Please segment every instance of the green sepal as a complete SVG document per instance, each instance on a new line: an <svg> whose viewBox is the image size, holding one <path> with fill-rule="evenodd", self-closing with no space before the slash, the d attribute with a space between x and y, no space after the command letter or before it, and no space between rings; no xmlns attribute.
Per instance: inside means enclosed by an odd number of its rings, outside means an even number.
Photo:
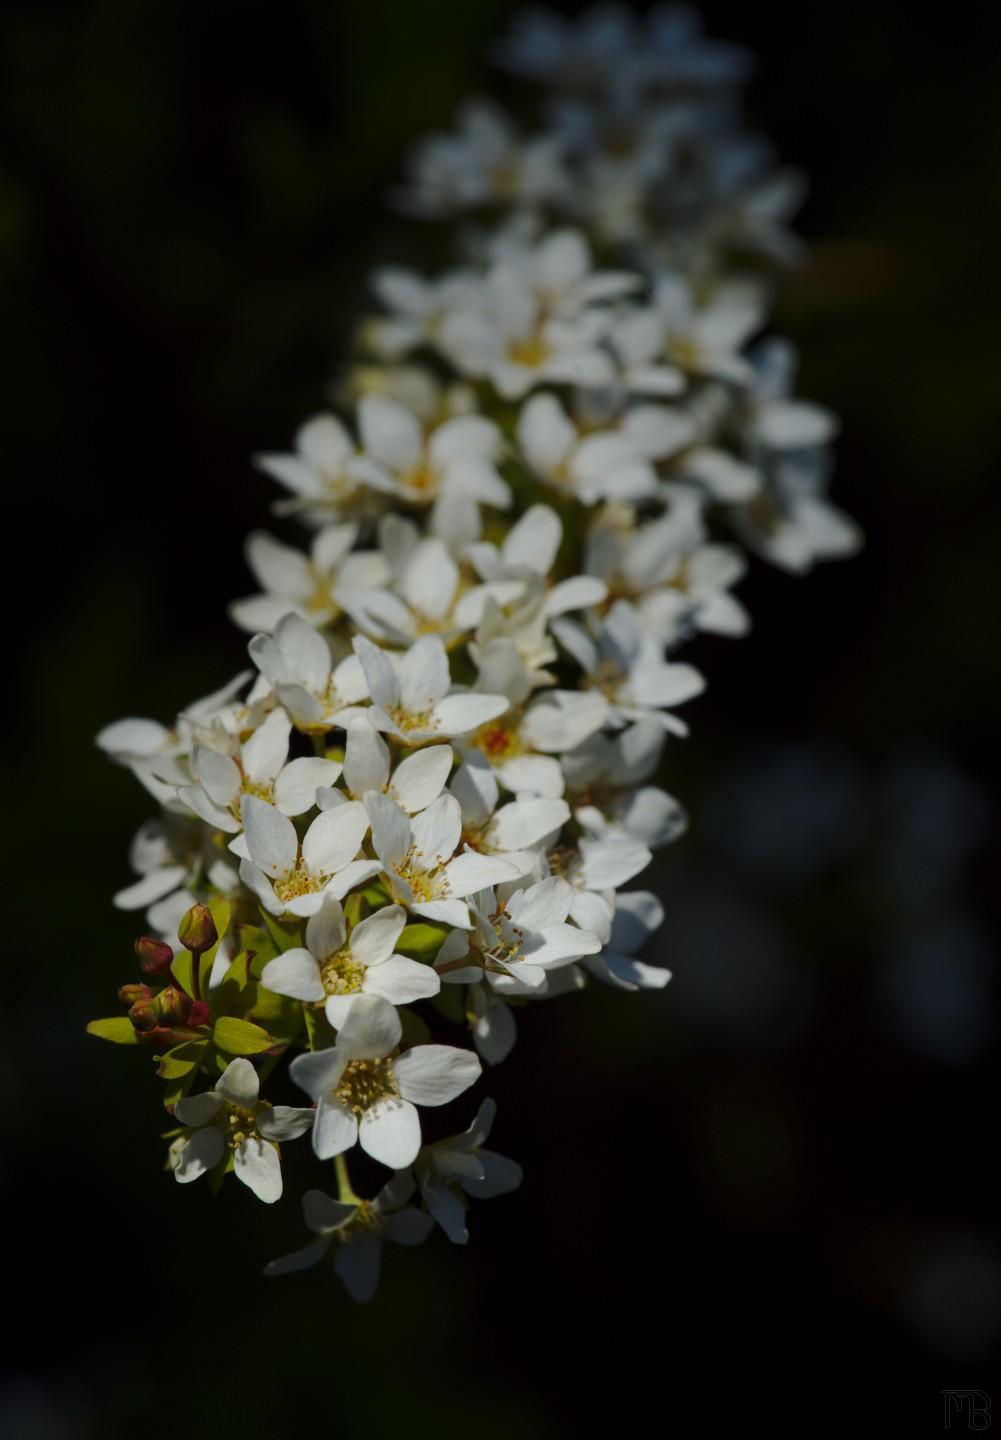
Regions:
<svg viewBox="0 0 1001 1440"><path fill-rule="evenodd" d="M310 1051L326 1049L335 1044L335 1033L327 1020L323 1008L315 1008L307 1006L304 1010L306 1034Z"/></svg>
<svg viewBox="0 0 1001 1440"><path fill-rule="evenodd" d="M130 1019L125 1015L92 1020L86 1026L87 1033L120 1045L139 1045L139 1037Z"/></svg>
<svg viewBox="0 0 1001 1440"><path fill-rule="evenodd" d="M199 1071L197 1065L182 1075L170 1080L166 1084L163 1096L164 1107L171 1113L175 1105L188 1094Z"/></svg>
<svg viewBox="0 0 1001 1440"><path fill-rule="evenodd" d="M264 926L274 945L278 954L294 948L302 948L304 944L303 935L303 922L297 918L292 923L280 921L261 908L261 915Z"/></svg>
<svg viewBox="0 0 1001 1440"><path fill-rule="evenodd" d="M368 908L363 893L355 891L348 896L343 905L343 912L347 926L352 929L365 918Z"/></svg>
<svg viewBox="0 0 1001 1440"><path fill-rule="evenodd" d="M163 1079L174 1080L187 1075L198 1067L204 1057L208 1043L207 1039L206 1040L186 1041L161 1055L158 1060L158 1075Z"/></svg>
<svg viewBox="0 0 1001 1440"><path fill-rule="evenodd" d="M435 923L422 922L405 925L395 946L397 952L413 959L426 963L432 963L449 932L448 928Z"/></svg>
<svg viewBox="0 0 1001 1440"><path fill-rule="evenodd" d="M264 965L279 953L274 941L266 928L241 923L236 929L239 937L239 946L241 950L249 951L252 957L251 968L254 975L258 978Z"/></svg>
<svg viewBox="0 0 1001 1440"><path fill-rule="evenodd" d="M271 1048L273 1041L268 1032L252 1022L232 1016L223 1016L216 1020L212 1035L214 1046L230 1055L246 1055L260 1053Z"/></svg>
<svg viewBox="0 0 1001 1440"><path fill-rule="evenodd" d="M431 1033L427 1023L419 1016L410 1010L400 1010L399 1014L402 1030L400 1044L401 1049L408 1049L415 1045L427 1044L431 1039Z"/></svg>
<svg viewBox="0 0 1001 1440"><path fill-rule="evenodd" d="M380 880L375 880L360 892L369 908L375 910L383 907L391 903L392 897L384 883Z"/></svg>

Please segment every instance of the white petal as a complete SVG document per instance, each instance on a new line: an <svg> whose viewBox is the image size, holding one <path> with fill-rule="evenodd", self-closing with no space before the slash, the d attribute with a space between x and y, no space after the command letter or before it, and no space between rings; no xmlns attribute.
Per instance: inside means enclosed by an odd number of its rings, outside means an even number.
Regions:
<svg viewBox="0 0 1001 1440"><path fill-rule="evenodd" d="M309 1002L315 1002L323 999L325 993L316 959L308 950L298 948L289 950L264 965L261 975L261 984L274 993Z"/></svg>
<svg viewBox="0 0 1001 1440"><path fill-rule="evenodd" d="M222 1132L214 1127L206 1127L195 1132L187 1141L181 1150L179 1161L174 1170L174 1178L179 1183L189 1183L214 1167L222 1157L224 1149L224 1142Z"/></svg>
<svg viewBox="0 0 1001 1440"><path fill-rule="evenodd" d="M338 1034L337 1048L352 1059L372 1059L385 1057L398 1045L402 1031L399 1016L393 1006L380 997L373 995L362 995L354 1000L347 1020Z"/></svg>
<svg viewBox="0 0 1001 1440"><path fill-rule="evenodd" d="M342 766L338 763L318 757L302 757L292 761L282 769L275 786L274 797L276 807L283 813L289 816L299 815L316 805L316 790L322 786L332 786L340 776Z"/></svg>
<svg viewBox="0 0 1001 1440"><path fill-rule="evenodd" d="M375 1239L366 1238L338 1245L334 1266L335 1270L353 1300L360 1303L366 1303L374 1297L378 1286L381 1263L382 1242Z"/></svg>
<svg viewBox="0 0 1001 1440"><path fill-rule="evenodd" d="M557 830L570 819L570 808L563 799L527 798L507 804L496 812L488 830L491 848L503 851L514 850L535 845L553 831Z"/></svg>
<svg viewBox="0 0 1001 1440"><path fill-rule="evenodd" d="M251 1108L257 1103L259 1096L259 1080L256 1070L249 1060L239 1056L230 1062L216 1084L216 1091L229 1103L245 1108Z"/></svg>
<svg viewBox="0 0 1001 1440"><path fill-rule="evenodd" d="M350 939L350 950L352 957L365 966L376 966L387 960L394 950L397 941L406 923L406 914L402 907L393 905L383 907L354 927Z"/></svg>
<svg viewBox="0 0 1001 1440"><path fill-rule="evenodd" d="M185 1125L196 1127L208 1124L218 1113L224 1102L222 1096L214 1089L181 1099L174 1106L174 1117Z"/></svg>
<svg viewBox="0 0 1001 1440"><path fill-rule="evenodd" d="M363 636L356 636L353 642L353 648L362 666L369 691L373 701L384 709L391 710L396 706L399 700L399 685L391 661L386 653Z"/></svg>
<svg viewBox="0 0 1001 1440"><path fill-rule="evenodd" d="M411 826L406 814L395 801L384 795L370 791L364 798L364 804L371 823L373 845L380 859L387 868L394 870L407 854L411 843Z"/></svg>
<svg viewBox="0 0 1001 1440"><path fill-rule="evenodd" d="M403 405L387 396L369 394L363 396L358 407L358 423L363 446L367 453L393 470L401 471L414 467L420 458L422 447L422 436L420 423L416 416Z"/></svg>
<svg viewBox="0 0 1001 1440"><path fill-rule="evenodd" d="M303 839L302 846L303 860L312 875L330 875L344 868L357 854L369 826L369 819L364 806L359 802L349 802L332 810L324 811L312 822Z"/></svg>
<svg viewBox="0 0 1001 1440"><path fill-rule="evenodd" d="M436 971L430 966L400 955L392 955L388 959L371 969L366 977L365 992L381 996L395 1005L405 1005L437 994L440 989L440 978Z"/></svg>
<svg viewBox="0 0 1001 1440"><path fill-rule="evenodd" d="M412 1164L416 1158L421 1144L420 1122L415 1106L406 1100L396 1101L383 1101L363 1112L359 1128L359 1141L362 1147L371 1157L395 1170L402 1169Z"/></svg>
<svg viewBox="0 0 1001 1440"><path fill-rule="evenodd" d="M297 1138L311 1129L315 1119L315 1110L311 1108L292 1107L279 1105L257 1116L258 1131L265 1139L283 1142Z"/></svg>
<svg viewBox="0 0 1001 1440"><path fill-rule="evenodd" d="M358 1136L358 1124L354 1113L339 1102L322 1099L318 1105L312 1138L314 1153L321 1159L331 1159L349 1149L356 1143Z"/></svg>
<svg viewBox="0 0 1001 1440"><path fill-rule="evenodd" d="M473 894L480 890L520 878L522 868L499 855L487 855L468 849L448 864L445 871L450 895L459 898Z"/></svg>
<svg viewBox="0 0 1001 1440"><path fill-rule="evenodd" d="M304 1090L315 1100L321 1099L338 1085L347 1062L347 1058L338 1046L323 1050L304 1053L294 1057L290 1064L290 1075L294 1083Z"/></svg>
<svg viewBox="0 0 1001 1440"><path fill-rule="evenodd" d="M454 758L452 748L446 744L423 748L400 762L393 774L388 793L410 814L425 809L440 795L450 772Z"/></svg>
<svg viewBox="0 0 1001 1440"><path fill-rule="evenodd" d="M538 751L560 753L573 748L601 728L608 716L608 702L599 691L577 692L556 690L548 693L530 706L522 722L521 733L528 744Z"/></svg>
<svg viewBox="0 0 1001 1440"><path fill-rule="evenodd" d="M253 796L244 795L241 808L247 845L251 858L260 869L273 878L283 877L295 866L298 850L298 841L295 829L290 820L275 807Z"/></svg>
<svg viewBox="0 0 1001 1440"><path fill-rule="evenodd" d="M241 753L244 775L253 782L262 785L272 783L287 759L291 723L286 713L280 708L271 712L257 731L243 744Z"/></svg>
<svg viewBox="0 0 1001 1440"><path fill-rule="evenodd" d="M382 791L387 783L390 773L390 757L387 745L365 716L358 716L350 721L347 732L344 766L344 777L348 787L355 797L360 798L369 790Z"/></svg>
<svg viewBox="0 0 1001 1440"><path fill-rule="evenodd" d="M410 827L417 856L424 869L431 869L435 863L443 864L452 856L459 841L462 828L461 808L453 795L447 793L439 796L430 806L412 819Z"/></svg>
<svg viewBox="0 0 1001 1440"><path fill-rule="evenodd" d="M434 706L432 718L443 735L454 736L468 733L486 722L503 714L510 707L507 698L503 696L464 692L447 696Z"/></svg>
<svg viewBox="0 0 1001 1440"><path fill-rule="evenodd" d="M436 1106L450 1102L475 1082L481 1073L481 1064L473 1052L450 1046L433 1044L416 1046L395 1060L394 1070L401 1095L417 1104Z"/></svg>
<svg viewBox="0 0 1001 1440"><path fill-rule="evenodd" d="M234 1153L234 1170L238 1178L264 1203L275 1203L281 1196L283 1187L279 1154L274 1144L256 1137L248 1137L238 1145Z"/></svg>
<svg viewBox="0 0 1001 1440"><path fill-rule="evenodd" d="M428 711L446 692L451 682L448 658L442 640L436 636L427 635L420 638L402 658L399 672L400 702L405 712L419 714Z"/></svg>

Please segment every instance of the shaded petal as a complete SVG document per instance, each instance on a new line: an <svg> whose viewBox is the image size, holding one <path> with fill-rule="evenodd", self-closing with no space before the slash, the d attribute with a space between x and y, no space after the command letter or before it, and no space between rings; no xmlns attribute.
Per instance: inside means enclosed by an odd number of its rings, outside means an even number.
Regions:
<svg viewBox="0 0 1001 1440"><path fill-rule="evenodd" d="M275 1203L281 1196L283 1187L279 1154L274 1144L256 1137L248 1137L238 1145L234 1153L234 1170L238 1178L264 1203Z"/></svg>
<svg viewBox="0 0 1001 1440"><path fill-rule="evenodd" d="M401 1095L415 1103L430 1106L443 1105L454 1099L476 1081L481 1073L480 1063L474 1052L446 1045L431 1044L417 1046L403 1054L395 1061L394 1070Z"/></svg>

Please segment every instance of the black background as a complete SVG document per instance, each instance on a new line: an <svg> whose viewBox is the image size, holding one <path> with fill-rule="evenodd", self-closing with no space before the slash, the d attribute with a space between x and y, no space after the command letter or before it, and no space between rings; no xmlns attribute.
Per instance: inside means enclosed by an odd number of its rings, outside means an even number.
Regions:
<svg viewBox="0 0 1001 1440"><path fill-rule="evenodd" d="M982 934L995 902L998 839L984 817L996 770L999 384L997 270L1001 138L996 7L706 3L707 28L758 52L752 115L814 183L802 220L815 263L788 283L776 322L802 348L802 390L843 415L836 494L869 535L863 555L796 581L757 566L742 591L756 622L746 642L699 641L711 687L692 711L695 738L671 750L664 780L696 813L695 834L657 862L669 917L658 945L676 980L660 997L597 991L527 1013L513 1060L488 1082L501 1107L495 1144L525 1162L526 1187L475 1214L472 1245L389 1255L377 1304L353 1308L326 1273L264 1283L259 1265L302 1241L295 1201L270 1214L244 1192L179 1191L161 1170L157 1084L141 1058L82 1035L131 973L132 920L110 908L110 892L127 882L126 840L149 811L140 788L93 750L96 729L126 712L164 718L241 667L243 639L224 620L225 601L250 589L240 540L266 518L271 486L247 464L252 451L284 448L297 422L319 407L376 258L434 259L440 240L384 208L409 140L446 120L464 94L503 86L480 57L512 5L421 0L268 3L95 1L6 6L0 178L8 731L4 749L3 1188L7 1324L0 1432L33 1440L130 1435L147 1426L197 1437L284 1434L312 1422L353 1434L562 1436L590 1428L607 1406L618 1425L688 1435L750 1420L800 1434L839 1421L889 1434L938 1433L943 1386L991 1387L1000 1321L989 1165L996 1143L991 970L955 1001L954 1046L910 1044L889 1015L882 965L902 919L880 867L878 834L932 828L936 842L914 851L934 890L954 836L921 782L922 764L960 770L979 836L946 909ZM847 841L796 885L732 854L732 835L749 819L740 782L763 757L820 741L818 765L845 766ZM742 916L749 904L794 940L782 983L764 1002ZM675 943L696 894L718 919L708 951ZM894 803L893 775L918 767L908 807ZM289 1150L294 1185L306 1184L308 1156ZM796 777L773 795L778 829ZM929 929L915 903L907 933ZM774 804L760 783L751 807Z"/></svg>

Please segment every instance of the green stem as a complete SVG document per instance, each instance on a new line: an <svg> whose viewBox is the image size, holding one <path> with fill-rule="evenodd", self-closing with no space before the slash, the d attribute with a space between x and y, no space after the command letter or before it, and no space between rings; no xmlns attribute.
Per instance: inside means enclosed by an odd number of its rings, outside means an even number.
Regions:
<svg viewBox="0 0 1001 1440"><path fill-rule="evenodd" d="M338 1183L338 1197L342 1204L360 1204L360 1199L353 1190L348 1169L346 1157L343 1153L335 1156L335 1165Z"/></svg>

